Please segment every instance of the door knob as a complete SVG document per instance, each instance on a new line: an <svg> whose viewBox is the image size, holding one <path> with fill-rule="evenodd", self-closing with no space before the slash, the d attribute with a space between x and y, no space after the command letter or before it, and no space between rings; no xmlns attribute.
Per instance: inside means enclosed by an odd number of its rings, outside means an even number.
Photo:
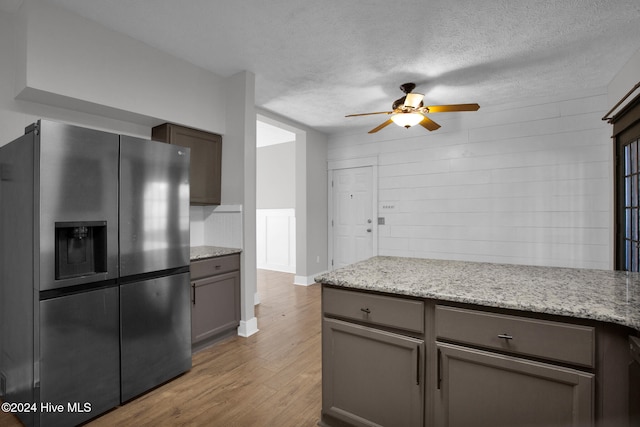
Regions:
<svg viewBox="0 0 640 427"><path fill-rule="evenodd" d="M371 224L369 223L372 223L372 219L368 219L367 222L367 223Z"/></svg>
<svg viewBox="0 0 640 427"><path fill-rule="evenodd" d="M369 228L365 230L368 232L372 232L372 230L373 229Z"/></svg>

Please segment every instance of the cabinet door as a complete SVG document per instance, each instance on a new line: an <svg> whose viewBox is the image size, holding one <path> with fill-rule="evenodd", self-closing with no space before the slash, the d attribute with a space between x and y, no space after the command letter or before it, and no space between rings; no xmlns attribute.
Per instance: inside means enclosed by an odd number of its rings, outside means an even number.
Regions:
<svg viewBox="0 0 640 427"><path fill-rule="evenodd" d="M437 426L458 427L474 426L479 427L506 427L529 426L578 427L593 426L593 413L594 375L567 368L438 342L438 379L435 408Z"/></svg>
<svg viewBox="0 0 640 427"><path fill-rule="evenodd" d="M207 277L192 282L192 343L196 343L239 326L240 315L239 311L240 307L240 276L238 271L230 273Z"/></svg>
<svg viewBox="0 0 640 427"><path fill-rule="evenodd" d="M386 426L390 427L413 426L422 426L423 413L424 371L424 341L368 327L332 319L325 318L323 324L323 400L323 413L356 426Z"/></svg>
<svg viewBox="0 0 640 427"><path fill-rule="evenodd" d="M191 161L190 172L190 199L192 205L219 205L221 201L221 183L222 137L219 135L171 124L165 124L152 129L152 139L191 148L190 157Z"/></svg>

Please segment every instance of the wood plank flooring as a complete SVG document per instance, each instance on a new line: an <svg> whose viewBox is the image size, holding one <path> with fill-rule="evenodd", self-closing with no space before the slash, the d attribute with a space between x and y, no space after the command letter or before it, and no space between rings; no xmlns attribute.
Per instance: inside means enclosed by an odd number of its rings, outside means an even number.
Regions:
<svg viewBox="0 0 640 427"><path fill-rule="evenodd" d="M117 408L89 423L90 427L115 426L232 426L245 427L249 426L308 427L316 426L319 420L321 404L321 338L320 285L316 284L306 287L293 285L293 274L258 270L258 291L261 302L256 308L259 332L248 338L232 337L193 354L193 368L188 373ZM0 426L20 426L18 420L7 414L0 413Z"/></svg>

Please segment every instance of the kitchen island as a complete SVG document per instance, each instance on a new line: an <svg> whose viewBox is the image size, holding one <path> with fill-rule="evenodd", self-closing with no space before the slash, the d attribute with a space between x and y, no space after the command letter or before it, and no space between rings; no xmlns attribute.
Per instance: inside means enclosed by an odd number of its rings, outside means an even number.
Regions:
<svg viewBox="0 0 640 427"><path fill-rule="evenodd" d="M625 272L391 257L376 257L318 276L315 280L323 284L323 397L322 426L412 425L419 426L516 425L528 422L534 425L625 426L628 409L628 336L640 332L640 275Z"/></svg>

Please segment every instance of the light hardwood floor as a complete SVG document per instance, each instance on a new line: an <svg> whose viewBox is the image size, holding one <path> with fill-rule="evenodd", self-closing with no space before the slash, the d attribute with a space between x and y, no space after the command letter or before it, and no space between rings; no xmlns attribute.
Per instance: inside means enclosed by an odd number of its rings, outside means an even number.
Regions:
<svg viewBox="0 0 640 427"><path fill-rule="evenodd" d="M244 427L248 426L309 427L316 426L320 416L321 400L321 340L320 285L316 284L306 287L293 285L293 274L258 270L258 291L261 303L256 308L259 332L247 338L233 337L193 354L193 366L190 371L174 380L143 395L89 423L90 427L113 426L233 426ZM20 426L19 422L11 416L0 413L0 426Z"/></svg>

